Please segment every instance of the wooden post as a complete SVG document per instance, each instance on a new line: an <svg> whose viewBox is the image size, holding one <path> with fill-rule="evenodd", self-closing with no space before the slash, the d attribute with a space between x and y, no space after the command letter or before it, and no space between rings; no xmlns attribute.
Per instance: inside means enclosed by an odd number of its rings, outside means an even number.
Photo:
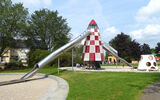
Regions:
<svg viewBox="0 0 160 100"><path fill-rule="evenodd" d="M73 53L73 47L72 50L72 72L73 70L73 62L74 64L73 60L74 62Z"/></svg>
<svg viewBox="0 0 160 100"><path fill-rule="evenodd" d="M59 68L60 64L59 57L58 58L58 75L59 73Z"/></svg>

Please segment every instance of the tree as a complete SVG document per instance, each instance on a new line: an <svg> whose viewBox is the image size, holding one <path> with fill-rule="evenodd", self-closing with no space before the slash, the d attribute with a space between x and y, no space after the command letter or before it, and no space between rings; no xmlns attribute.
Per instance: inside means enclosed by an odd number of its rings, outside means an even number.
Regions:
<svg viewBox="0 0 160 100"><path fill-rule="evenodd" d="M112 46L112 47L118 51L118 55L123 58L126 58L124 57L129 56L129 53L128 53L130 49L129 44L131 43L131 39L130 36L125 34L121 32L121 34L119 34L108 43Z"/></svg>
<svg viewBox="0 0 160 100"><path fill-rule="evenodd" d="M27 9L25 9L21 3L16 4L12 4L11 0L1 0L0 3L0 57L2 57L2 55L6 50L7 52L7 48L13 48L18 45L15 45L16 41L15 37L16 38L20 37L23 32L24 32L26 24L26 21L28 13Z"/></svg>
<svg viewBox="0 0 160 100"><path fill-rule="evenodd" d="M143 43L145 44L141 45L141 54L151 54L151 50L149 46L150 45Z"/></svg>
<svg viewBox="0 0 160 100"><path fill-rule="evenodd" d="M158 53L160 52L160 42L158 42L156 47L155 48L155 52Z"/></svg>
<svg viewBox="0 0 160 100"><path fill-rule="evenodd" d="M151 48L151 53L155 53L155 48Z"/></svg>
<svg viewBox="0 0 160 100"><path fill-rule="evenodd" d="M131 42L129 46L130 48L129 52L129 56L134 60L139 60L141 53L140 48L140 44L134 40L132 41Z"/></svg>
<svg viewBox="0 0 160 100"><path fill-rule="evenodd" d="M118 55L123 58L129 62L131 62L131 60L138 60L141 54L140 49L140 44L134 40L132 41L131 37L130 36L123 33L122 33L120 34L119 34L109 42L110 45L118 51Z"/></svg>
<svg viewBox="0 0 160 100"><path fill-rule="evenodd" d="M70 40L70 32L69 34L70 29L68 25L67 24L66 19L63 19L62 16L58 16L58 12L56 11L51 11L47 9L43 9L39 11L35 11L31 16L31 17L27 31L25 35L28 39L28 40L27 44L32 48L37 48L49 50L54 50L60 47L66 43Z"/></svg>
<svg viewBox="0 0 160 100"><path fill-rule="evenodd" d="M82 57L83 47L85 46L81 45L78 45L74 47L73 50L74 64L75 65L77 64L75 63L83 64Z"/></svg>

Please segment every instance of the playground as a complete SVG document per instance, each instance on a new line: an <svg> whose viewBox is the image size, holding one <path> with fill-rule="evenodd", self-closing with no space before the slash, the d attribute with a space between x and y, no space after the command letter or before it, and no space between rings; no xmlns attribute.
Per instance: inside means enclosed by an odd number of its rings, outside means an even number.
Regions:
<svg viewBox="0 0 160 100"><path fill-rule="evenodd" d="M160 16L157 16L159 9L156 4L160 4L158 0L141 1L137 0L128 2L120 1L109 1L95 0L91 1L71 0L67 1L39 0L25 1L27 0L2 0L0 3L0 10L1 14L0 19L0 100L159 100L160 96L160 50L159 33L160 23L157 23Z"/></svg>
<svg viewBox="0 0 160 100"><path fill-rule="evenodd" d="M9 71L8 72L12 74L5 74L4 70L0 75L1 79L0 86L1 94L0 96L2 100L10 100L10 98L17 100L22 100L20 99L26 100L30 99L31 100L64 100L66 99L71 100L89 100L87 99L96 100L106 100L106 98L109 100L125 100L123 99L131 100L135 100L140 99L142 94L144 89L147 85L160 80L159 78L160 74L157 66L156 61L153 55L142 55L139 63L138 67L135 67L129 63L124 59L118 56L118 52L113 48L109 45L104 42L101 42L99 30L97 25L95 21L92 19L86 31L75 39L64 45L45 57L40 61L36 63L32 69ZM82 55L82 61L88 63L86 67L77 63L75 68L73 65L73 55L72 56L72 67L60 67L60 62L58 57L62 54L68 50L72 48L82 41L84 38L85 40ZM115 57L126 66L100 66L101 62L104 61L104 50L105 50ZM56 68L49 67L45 68L47 64L51 63L51 62L57 58L58 58L58 67ZM39 71L45 75L36 74ZM26 73L20 74L21 71ZM150 73L151 71L157 73ZM56 75L60 77L58 77L51 75ZM12 72L18 72L17 74ZM73 54L73 49L71 53Z"/></svg>

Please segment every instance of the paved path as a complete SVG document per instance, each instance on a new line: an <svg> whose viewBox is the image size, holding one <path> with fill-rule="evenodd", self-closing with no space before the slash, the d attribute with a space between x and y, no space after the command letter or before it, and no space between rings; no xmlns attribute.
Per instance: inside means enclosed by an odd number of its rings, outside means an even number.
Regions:
<svg viewBox="0 0 160 100"><path fill-rule="evenodd" d="M107 66L109 67L105 66L101 66L101 69L96 70L92 69L86 69L85 67L81 68L73 67L74 68L70 67L61 67L58 69L67 70L73 71L71 70L76 71L93 71L96 72L94 71L98 72L96 71L101 72L105 72L103 71L108 72L140 72L144 73L147 71L142 71L135 69L131 67L126 66L122 67L124 66ZM159 70L155 72L160 72L160 70Z"/></svg>
<svg viewBox="0 0 160 100"><path fill-rule="evenodd" d="M36 74L36 76L34 76L32 81L23 82L23 83L12 84L8 85L0 86L0 100L65 100L68 94L69 88L69 87L66 81L61 78L60 78L56 76L48 75L50 76L44 77L47 75L41 74ZM24 75L23 73L0 73L0 82L5 81L13 80L18 79Z"/></svg>
<svg viewBox="0 0 160 100"><path fill-rule="evenodd" d="M141 100L160 100L160 82L156 82L156 83L151 84L146 87L148 88L146 88L141 96Z"/></svg>

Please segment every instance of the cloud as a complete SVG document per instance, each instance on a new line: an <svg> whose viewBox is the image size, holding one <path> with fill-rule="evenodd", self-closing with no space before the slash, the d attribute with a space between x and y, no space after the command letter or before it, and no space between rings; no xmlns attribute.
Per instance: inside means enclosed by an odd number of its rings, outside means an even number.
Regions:
<svg viewBox="0 0 160 100"><path fill-rule="evenodd" d="M44 8L51 8L53 5L53 1L51 0L12 0L13 3L19 3L19 2L23 3L24 7L29 8L29 10L31 13L35 11L36 10L38 10Z"/></svg>
<svg viewBox="0 0 160 100"><path fill-rule="evenodd" d="M101 4L99 0L85 0L87 1L81 0L69 0L62 5L57 8L61 15L65 18L67 18L67 22L69 23L68 25L72 28L71 31L72 35L73 33L73 38L75 37L86 30L89 23L92 19L96 19L95 20L97 23L100 29L100 31L104 29L104 28L108 26L108 23L103 14L103 9Z"/></svg>
<svg viewBox="0 0 160 100"><path fill-rule="evenodd" d="M107 27L103 32L101 35L103 41L108 42L112 39L118 34L121 32L116 28L113 26L109 27Z"/></svg>
<svg viewBox="0 0 160 100"><path fill-rule="evenodd" d="M138 11L136 15L136 20L139 22L146 22L144 21L150 22L154 21L155 23L155 20L159 20L160 22L160 19L156 17L160 17L160 13L159 15L160 11L160 0L150 0L148 4L148 5L141 7Z"/></svg>
<svg viewBox="0 0 160 100"><path fill-rule="evenodd" d="M112 27L114 26L110 27L103 31L106 32L113 34L115 34L120 31L118 30L114 27Z"/></svg>
<svg viewBox="0 0 160 100"><path fill-rule="evenodd" d="M137 41L141 43L146 43L150 45L152 47L154 47L155 46L158 41L159 43L160 29L160 0L150 0L148 4L147 5L140 8L137 12L135 17L136 21L136 25L138 25L137 29L130 31L130 35L134 38L133 39L139 40Z"/></svg>
<svg viewBox="0 0 160 100"><path fill-rule="evenodd" d="M141 43L145 42L146 43L151 44L152 47L156 45L157 42L159 42L160 30L160 25L158 24L149 24L144 28L135 30L131 32L130 33L131 36L135 39L141 42Z"/></svg>
<svg viewBox="0 0 160 100"><path fill-rule="evenodd" d="M130 32L132 36L136 39L145 39L146 37L144 36L147 36L151 37L156 35L160 35L160 25L158 24L149 24L151 25L147 25L144 29L133 30L135 31ZM148 39L148 38L147 37L147 39Z"/></svg>

